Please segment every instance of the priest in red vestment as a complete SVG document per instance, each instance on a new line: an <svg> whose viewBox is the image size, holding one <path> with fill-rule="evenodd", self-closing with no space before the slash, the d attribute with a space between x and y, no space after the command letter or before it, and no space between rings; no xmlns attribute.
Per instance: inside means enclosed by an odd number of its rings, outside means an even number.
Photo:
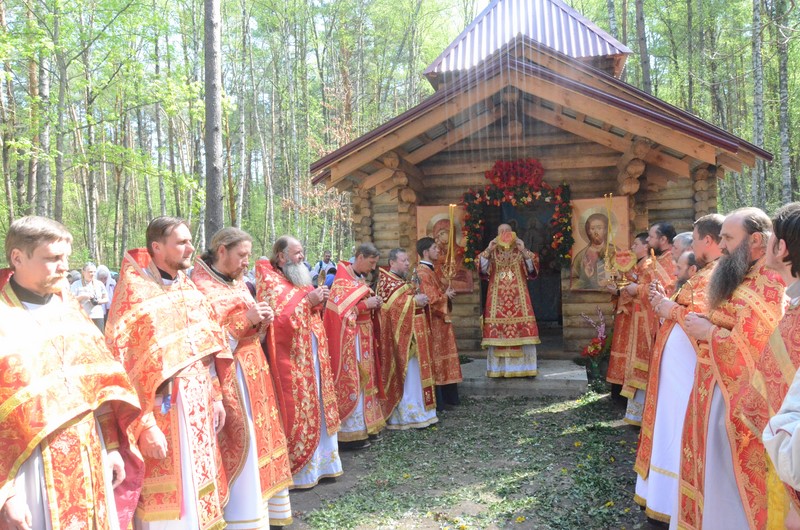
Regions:
<svg viewBox="0 0 800 530"><path fill-rule="evenodd" d="M375 435L384 428L385 422L379 400L381 395L379 359L376 354L376 327L379 323L377 312L382 302L365 281L365 276L375 269L379 256L377 248L371 243L363 243L356 250L354 264L343 261L339 263L323 317L333 369L340 418L342 422L339 437L339 442L359 442L359 446L365 446L369 435Z"/></svg>
<svg viewBox="0 0 800 530"><path fill-rule="evenodd" d="M786 312L758 358L747 382L731 402L733 409L732 419L737 431L748 435L737 438L737 452L741 456L735 464L749 507L750 519L754 526L773 528L782 527L791 509L795 518L800 501L795 490L797 486L781 455L781 444L793 429L786 413L792 406L791 386L796 381L800 359L800 263L800 203L794 202L778 210L772 220L773 230L766 247L765 263L769 269L778 273L786 286L787 304ZM790 484L784 485L781 481L789 479ZM771 462L766 450L774 457ZM788 402L790 407L781 407ZM788 520L785 527L791 528Z"/></svg>
<svg viewBox="0 0 800 530"><path fill-rule="evenodd" d="M292 515L288 489L292 482L286 443L269 366L260 341L260 332L272 323L273 311L267 302L256 303L243 280L243 275L247 270L252 249L252 236L237 228L229 227L221 230L212 237L208 252L195 261L192 280L215 309L218 322L226 333L235 359L235 370L222 383L229 391L222 394L242 396L242 416L235 415L236 407L230 407L219 440L223 461L230 484L230 499L223 512L228 529L235 530L259 529L291 524Z"/></svg>
<svg viewBox="0 0 800 530"><path fill-rule="evenodd" d="M189 226L181 219L163 216L150 221L146 234L147 248L131 250L125 255L106 327L106 340L112 351L123 363L142 404L142 413L134 424L140 450L145 458L144 486L136 514L137 529L219 529L224 527L223 508L228 496L228 489L216 435L226 421L218 375L224 380L227 372L233 368L233 358L226 338L215 317L211 305L184 272L190 266L193 250ZM236 397L228 396L229 407L236 403ZM243 414L232 410L231 415Z"/></svg>
<svg viewBox="0 0 800 530"><path fill-rule="evenodd" d="M650 284L656 277L655 264L648 255L647 233L639 233L634 239L631 249L637 260L635 267L625 275L631 283L619 289L612 284L607 287L618 293L618 297L607 379L609 383L622 385L621 395L629 399L624 421L637 426L641 424L644 396L642 390L646 385L646 376L650 353L658 326L658 321L653 312L648 299ZM637 389L641 395L636 395Z"/></svg>
<svg viewBox="0 0 800 530"><path fill-rule="evenodd" d="M524 377L538 375L536 345L541 343L526 280L535 278L538 259L534 253L526 249L522 240L516 237L509 224L501 224L498 228L498 235L480 255L479 263L481 272L488 276L488 287L483 315L482 347L488 348L487 361L487 376L492 377Z"/></svg>
<svg viewBox="0 0 800 530"><path fill-rule="evenodd" d="M711 277L708 290L709 310L704 314L689 313L685 320L685 329L689 336L700 341L694 383L687 410L683 433L680 470L680 489L677 526L690 529L709 528L748 528L753 522L743 471L738 465L747 459L739 442L743 436L753 436L741 429L733 419L737 409L732 401L746 385L757 360L773 331L781 319L784 307L784 287L780 277L766 267L764 259L768 236L772 230L771 221L760 209L743 208L728 214L722 226L720 247L723 253Z"/></svg>
<svg viewBox="0 0 800 530"><path fill-rule="evenodd" d="M109 351L98 328L87 317L71 294L65 277L72 248L72 236L63 225L45 217L29 216L16 220L9 228L5 242L6 258L11 268L0 270L0 398L4 406L0 421L3 449L0 453L0 528L71 528L76 521L99 530L127 528L132 518L142 485L143 463L136 446L131 425L139 413L139 401L122 366Z"/></svg>
<svg viewBox="0 0 800 530"><path fill-rule="evenodd" d="M437 422L434 379L432 370L430 336L430 318L426 308L428 301L427 295L417 292L418 285L407 278L410 262L407 252L399 247L389 252L389 270L380 267L377 294L383 302L380 313L380 347L382 382L386 397L381 402L388 429L424 428Z"/></svg>
<svg viewBox="0 0 800 530"><path fill-rule="evenodd" d="M457 295L451 286L445 289L435 274L434 265L439 256L439 249L433 238L425 237L417 241L416 251L420 260L416 271L420 282L420 292L427 296L431 325L431 341L434 379L436 386L436 395L437 411L460 405L457 384L463 380L453 328L450 317L452 299Z"/></svg>
<svg viewBox="0 0 800 530"><path fill-rule="evenodd" d="M270 260L259 260L256 264L256 299L260 302L267 302L274 311L274 320L267 333L267 352L273 372L284 429L286 434L294 488L312 488L323 478L342 475L342 466L338 451L338 433L340 422L327 339L319 311L329 296L328 288L324 286L314 288L310 274L304 264L304 250L299 241L289 236L282 236L274 243Z"/></svg>
<svg viewBox="0 0 800 530"><path fill-rule="evenodd" d="M657 263L655 266L656 278L661 282L670 281L662 284L667 296L671 296L674 291L676 275L675 270L676 260L672 252L673 246L673 240L676 235L676 231L670 223L662 222L657 222L652 225L648 231L647 244L656 256Z"/></svg>
<svg viewBox="0 0 800 530"><path fill-rule="evenodd" d="M681 449L680 434L683 430L685 414L694 379L698 342L689 338L685 331L685 318L689 311L703 313L708 309L707 288L710 278L721 252L719 248L720 232L724 217L718 214L708 214L695 221L692 236L692 250L681 255L676 269L679 281L678 291L670 300L655 289L651 289L650 302L656 313L664 322L657 335L650 367L636 461L634 469L638 473L634 500L644 508L648 517L663 522L669 522L673 516L677 502ZM701 270L689 277L691 271L690 252Z"/></svg>

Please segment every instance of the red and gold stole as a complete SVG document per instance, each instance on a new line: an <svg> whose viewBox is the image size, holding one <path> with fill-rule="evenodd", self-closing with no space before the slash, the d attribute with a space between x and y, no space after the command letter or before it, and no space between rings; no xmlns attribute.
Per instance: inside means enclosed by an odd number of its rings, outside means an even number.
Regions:
<svg viewBox="0 0 800 530"><path fill-rule="evenodd" d="M658 331L650 364L642 422L639 438L639 442L634 470L644 479L648 478L652 453L653 431L656 416L659 379L662 358L667 341L675 326L684 327L686 314L690 312L705 313L708 308L707 294L706 289L716 263L715 261L708 264L686 283L677 294L676 301L679 305L673 309L669 317ZM697 341L690 339L697 353L698 347Z"/></svg>
<svg viewBox="0 0 800 530"><path fill-rule="evenodd" d="M247 388L254 427L253 434L256 440L256 454L259 470L262 499L265 503L276 493L292 484L286 439L280 417L270 370L259 339L259 328L253 326L245 314L255 303L244 281L239 280L229 283L216 274L202 259L196 259L192 277L193 281L215 309L219 324L237 343L233 354L241 368ZM248 426L243 407L238 405L242 395L239 389L235 369L231 368L227 373L219 373L226 410L231 411L226 416L225 424L219 435L220 448L227 476L231 482L239 475L248 451Z"/></svg>
<svg viewBox="0 0 800 530"><path fill-rule="evenodd" d="M360 390L364 391L364 412L367 429L370 434L378 432L385 424L378 399L382 391L380 384L380 366L375 350L375 327L379 325L379 321L362 301L373 294L371 289L353 272L351 264L343 261L339 263L324 314L323 321L326 332L333 371L340 417L344 421L356 408ZM356 359L356 340L359 340L361 360ZM340 440L345 441L344 434L340 432Z"/></svg>
<svg viewBox="0 0 800 530"><path fill-rule="evenodd" d="M0 455L0 507L13 492L13 483L21 466L38 446L42 452L49 514L54 528L66 528L78 522L87 527L107 528L111 526L106 508L108 496L113 494L121 529L127 528L133 516L141 490L144 465L136 446L132 425L140 413L139 400L122 365L109 351L99 330L86 316L65 286L41 312L42 322L24 308L7 281L12 273L0 270L0 392L0 434L4 447ZM112 492L106 491L100 441L94 419L99 421L106 450L118 450L125 464L126 480ZM75 487L91 483L92 487Z"/></svg>
<svg viewBox="0 0 800 530"><path fill-rule="evenodd" d="M626 365L625 379L621 393L624 397L633 398L636 390L645 390L647 384L650 359L655 339L660 323L649 302L649 293L650 283L656 278L664 286L669 297L675 282L667 273L658 259L654 262L651 257L646 258L637 282L637 293L633 302L633 322L629 344L628 361ZM671 255L666 253L671 264Z"/></svg>
<svg viewBox="0 0 800 530"><path fill-rule="evenodd" d="M384 300L380 313L380 333L378 350L381 357L382 383L387 398L381 401L384 417L388 419L403 396L408 359L416 354L419 360L424 402L427 411L435 406L435 394L430 357L429 335L426 328L428 324L424 308L417 308L414 300L415 290L405 280L390 271L380 268L377 294Z"/></svg>
<svg viewBox="0 0 800 530"><path fill-rule="evenodd" d="M618 301L613 333L607 381L616 384L623 384L622 395L629 398L634 396L636 389L644 390L646 386L650 355L658 325L658 321L649 305L648 297L649 285L654 276L654 269L650 257L639 260L633 270L626 276L638 285L636 295L630 295L623 288Z"/></svg>
<svg viewBox="0 0 800 530"><path fill-rule="evenodd" d="M307 464L319 444L321 433L320 406L324 412L328 435L332 435L339 431L340 422L326 335L319 312L312 309L306 297L312 286L298 287L289 282L283 274L273 268L268 259L255 262L257 301L267 301L276 315L268 331L267 354L274 369L272 373L287 442L292 474L297 473ZM317 355L320 373L320 388L318 388L315 375L312 334L317 340ZM321 392L322 404L319 398Z"/></svg>
<svg viewBox="0 0 800 530"><path fill-rule="evenodd" d="M733 464L737 474L737 482L747 516L753 527L759 528L751 508L755 493L749 489L742 463L747 458L741 451L741 439L749 435L732 421L737 408L731 401L746 385L757 359L782 316L784 301L782 281L775 273L767 269L763 258L754 264L732 296L710 312L708 317L715 326L710 342L700 342L694 385L687 410L682 442L679 511L679 528L696 529L702 525L703 493L706 482L705 472L707 427L714 386L719 385L728 413L726 420L727 430L732 443Z"/></svg>
<svg viewBox="0 0 800 530"><path fill-rule="evenodd" d="M535 278L536 272L529 274L521 251L515 245L508 248L498 245L493 250L489 260L490 264L487 297L483 315L483 336L481 346L495 346L494 354L498 356L522 357L520 346L540 343L536 320L527 286L527 279Z"/></svg>
<svg viewBox="0 0 800 530"><path fill-rule="evenodd" d="M673 295L676 281L676 266L670 251L667 251L656 257L655 272L654 276L664 288L668 297ZM647 287L649 290L649 284Z"/></svg>
<svg viewBox="0 0 800 530"><path fill-rule="evenodd" d="M444 385L461 382L463 380L453 327L449 321L448 310L448 299L442 286L432 269L421 262L417 268L417 274L420 280L420 291L429 297L428 309L430 317L431 331L430 338L434 377L436 385Z"/></svg>
<svg viewBox="0 0 800 530"><path fill-rule="evenodd" d="M766 528L783 528L785 516L791 501L800 507L796 493L791 487L782 483L765 451L762 441L762 433L770 418L777 413L800 365L800 308L794 300L767 342L749 379L731 401L733 409L732 420L736 433L738 459L736 468L749 501L751 520Z"/></svg>
<svg viewBox="0 0 800 530"><path fill-rule="evenodd" d="M200 427L210 422L212 390L207 365L214 360L219 373L225 373L233 359L225 335L213 316L215 312L205 297L182 272L171 285L164 285L145 248L128 251L125 257L106 326L106 343L123 363L142 404L142 413L136 422L136 437L146 427L157 424L167 438L170 449L167 458L160 460L145 459L145 479L137 515L144 520L167 520L180 518L182 504L179 426L175 407L155 412L159 387L163 398L165 385L174 379L172 402L176 401L178 389L187 396L194 396L202 405L187 411L193 429L188 436L193 457L198 464L193 472L200 498L196 500L202 530L224 526L221 507L227 498L228 490L216 437Z"/></svg>

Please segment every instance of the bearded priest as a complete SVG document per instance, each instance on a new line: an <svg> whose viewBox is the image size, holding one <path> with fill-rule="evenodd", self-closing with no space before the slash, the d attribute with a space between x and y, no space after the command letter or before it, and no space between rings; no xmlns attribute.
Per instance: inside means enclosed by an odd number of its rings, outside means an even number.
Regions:
<svg viewBox="0 0 800 530"><path fill-rule="evenodd" d="M313 287L310 273L304 264L304 248L298 240L290 236L282 236L274 243L269 260L263 259L256 262L256 298L259 303L267 301L274 313L274 320L267 333L266 349L272 368L284 429L286 434L294 488L304 489L313 487L323 478L342 475L342 466L338 451L338 432L340 423L327 340L320 313L329 295L327 286Z"/></svg>
<svg viewBox="0 0 800 530"><path fill-rule="evenodd" d="M501 224L498 228L498 235L480 255L480 268L482 273L488 276L488 288L483 317L483 332L482 347L488 348L487 363L487 376L492 377L522 377L538 375L536 347L540 342L537 324L526 281L536 278L538 259L536 254L525 248L524 242L516 236L509 224Z"/></svg>
<svg viewBox="0 0 800 530"><path fill-rule="evenodd" d="M229 412L219 438L223 461L230 484L230 499L225 508L224 516L229 530L263 529L291 524L292 518L288 489L292 482L284 432L280 417L271 375L259 336L273 320L273 309L265 302L256 303L242 278L248 267L252 248L252 236L237 228L229 227L221 230L212 237L208 251L195 261L192 280L215 309L217 321L225 332L235 359L235 373L231 370L221 382L226 391L222 396L241 396L242 408L225 405L228 410L242 410L242 417Z"/></svg>
<svg viewBox="0 0 800 530"><path fill-rule="evenodd" d="M679 507L670 524L681 528L763 528L750 508L748 470L742 468L748 457L741 442L743 437L754 435L746 431L734 417L737 412L735 398L749 383L751 371L784 311L784 285L778 274L768 269L765 262L767 243L773 224L763 211L749 207L733 211L725 218L720 234L721 256L708 284L708 310L705 314L689 313L685 320L685 329L688 336L700 341L694 382L684 424L681 455Z"/></svg>

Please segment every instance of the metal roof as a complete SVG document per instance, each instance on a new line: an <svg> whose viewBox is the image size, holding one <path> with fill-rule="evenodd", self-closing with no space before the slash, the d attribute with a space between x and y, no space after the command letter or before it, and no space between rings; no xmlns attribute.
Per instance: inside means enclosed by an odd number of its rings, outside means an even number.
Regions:
<svg viewBox="0 0 800 530"><path fill-rule="evenodd" d="M630 49L560 0L493 0L471 23L423 72L428 77L443 73L468 70L479 64L520 34L574 59L627 55L633 53Z"/></svg>

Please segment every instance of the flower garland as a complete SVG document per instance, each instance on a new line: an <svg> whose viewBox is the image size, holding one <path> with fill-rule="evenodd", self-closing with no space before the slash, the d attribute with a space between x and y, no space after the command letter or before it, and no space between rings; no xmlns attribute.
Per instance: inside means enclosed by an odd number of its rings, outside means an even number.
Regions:
<svg viewBox="0 0 800 530"><path fill-rule="evenodd" d="M486 172L484 177L492 183L481 189L468 191L463 198L466 209L463 228L465 236L465 266L475 270L478 256L482 249L477 246L482 244L485 225L484 216L486 207L497 207L504 203L509 203L514 206L532 204L535 200L555 204L555 211L550 223L553 239L550 245L559 264L566 267L571 263L571 251L574 241L572 234L571 221L570 189L567 184L553 187L543 181L544 169L538 160L531 158L513 161L497 161L491 169Z"/></svg>

